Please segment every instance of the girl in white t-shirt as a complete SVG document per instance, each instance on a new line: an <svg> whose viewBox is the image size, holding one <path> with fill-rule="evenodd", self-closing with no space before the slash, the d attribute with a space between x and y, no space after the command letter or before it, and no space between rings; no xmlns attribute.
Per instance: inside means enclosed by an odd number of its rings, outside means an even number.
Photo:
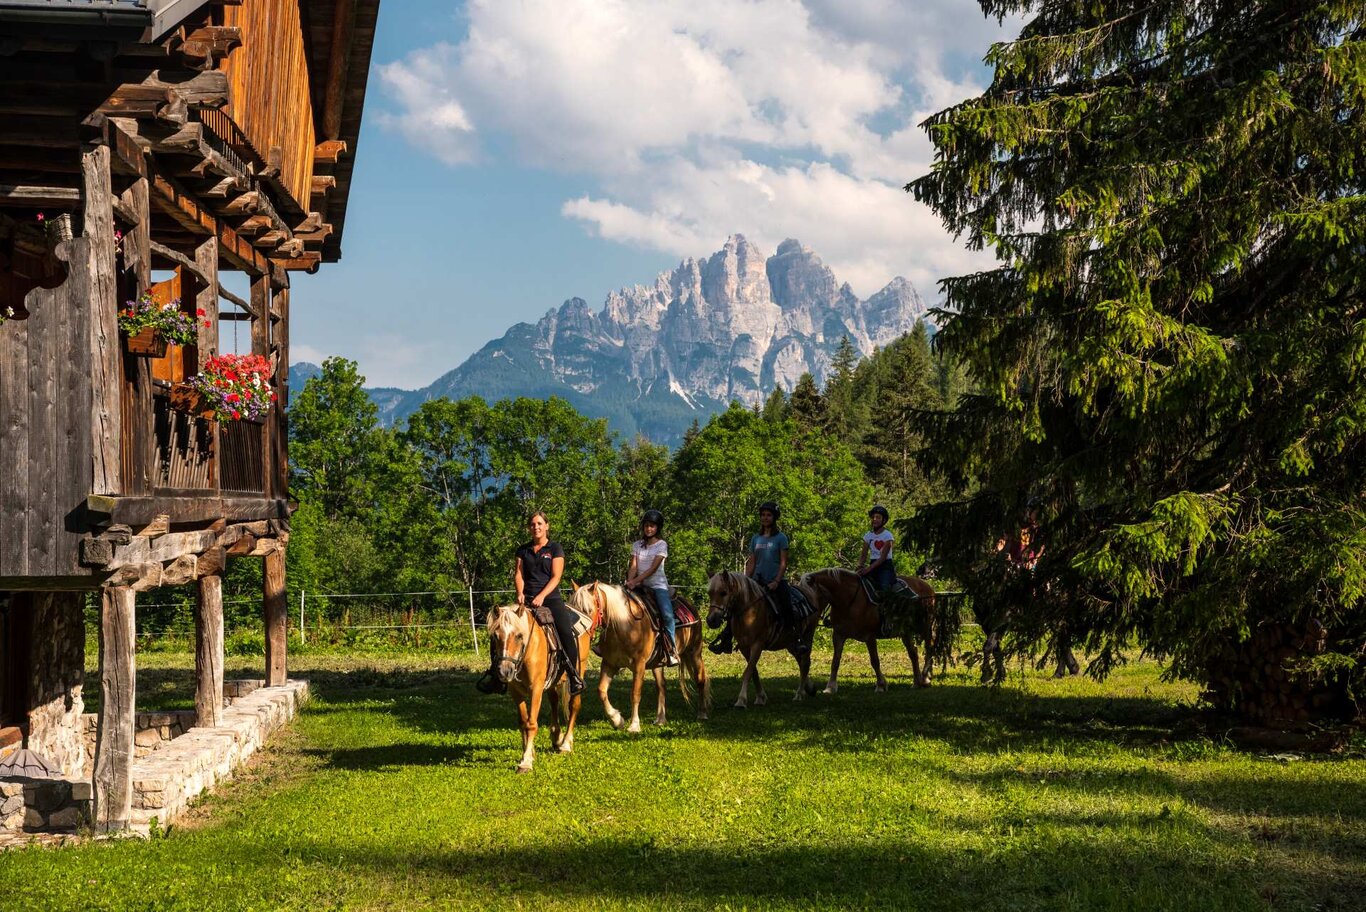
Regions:
<svg viewBox="0 0 1366 912"><path fill-rule="evenodd" d="M860 576L868 577L876 589L885 590L893 588L896 581L896 574L893 559L894 537L885 527L889 517L887 509L880 505L875 505L869 512L871 530L863 535L863 547L858 572Z"/></svg>
<svg viewBox="0 0 1366 912"><path fill-rule="evenodd" d="M642 538L632 543L632 555L625 585L629 588L647 588L652 590L660 612L665 642L666 664L673 667L679 664L676 646L676 620L664 571L664 563L668 555L668 544L662 539L663 517L658 510L648 510L642 515L641 526Z"/></svg>

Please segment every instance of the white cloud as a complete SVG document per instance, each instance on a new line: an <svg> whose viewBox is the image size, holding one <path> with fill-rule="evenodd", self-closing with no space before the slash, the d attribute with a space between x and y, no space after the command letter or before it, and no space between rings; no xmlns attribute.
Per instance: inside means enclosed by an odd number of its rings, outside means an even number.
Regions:
<svg viewBox="0 0 1366 912"><path fill-rule="evenodd" d="M901 273L932 295L934 278L971 266L968 256L942 231L936 218L901 191L901 185L929 168L932 148L917 125L927 114L979 91L985 74L974 63L1003 32L970 0L924 0L915 4L876 0L471 0L467 5L468 35L459 45L430 46L380 70L397 109L388 120L417 144L453 165L472 161L485 138L495 137L525 163L587 177L595 189L563 204L562 213L606 238L685 256L713 250L726 235L739 230L769 249L789 235L810 245L863 295Z"/></svg>

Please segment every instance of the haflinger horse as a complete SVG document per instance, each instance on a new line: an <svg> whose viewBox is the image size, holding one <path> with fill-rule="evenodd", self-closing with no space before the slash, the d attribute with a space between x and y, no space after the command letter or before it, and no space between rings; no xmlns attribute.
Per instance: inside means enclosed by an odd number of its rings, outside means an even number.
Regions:
<svg viewBox="0 0 1366 912"><path fill-rule="evenodd" d="M806 574L802 579L816 591L824 606L828 606L834 651L829 679L824 691L828 694L836 693L838 688L838 672L845 640L852 639L864 642L868 649L870 662L876 677L876 690L883 693L887 688L887 681L881 669L877 643L880 638L901 638L912 664L913 678L916 687L928 687L930 683L936 643L935 626L935 590L919 577L899 577L914 595L915 606L911 623L898 632L884 633L883 618L879 606L870 600L862 579L857 573L843 568L826 568ZM918 636L925 646L925 665L922 671L915 640Z"/></svg>
<svg viewBox="0 0 1366 912"><path fill-rule="evenodd" d="M814 610L798 623L777 621L769 607L768 590L750 577L738 572L723 571L711 576L709 583L709 608L707 622L709 627L716 628L728 619L731 625L737 650L747 659L735 708L748 708L747 687L752 677L756 688L755 706L765 705L768 699L757 669L762 651L785 649L798 661L800 680L794 699L799 701L815 690L809 683L810 645L820 618L816 593L800 581L788 583L790 587L801 592Z"/></svg>
<svg viewBox="0 0 1366 912"><path fill-rule="evenodd" d="M641 729L639 710L646 667L656 648L656 635L653 624L644 606L628 597L624 589L616 585L595 582L586 586L575 585L569 604L577 610L599 618L602 630L600 644L602 667L598 685L598 692L608 718L614 728L621 729L627 720L609 701L609 688L614 676L621 670L629 668L632 673L631 712L628 731L637 734ZM702 655L703 638L699 622L676 628L676 643L679 660L679 682L685 703L693 706L693 697L685 673L689 676L700 697L697 707L697 719L706 721L711 704L711 690ZM653 669L658 692L656 725L666 725L665 673L661 665ZM681 604L693 611L692 606L682 597L674 596L675 607Z"/></svg>
<svg viewBox="0 0 1366 912"><path fill-rule="evenodd" d="M581 695L569 696L563 668L557 664L552 672L549 640L541 624L536 621L526 604L495 607L488 616L487 623L492 648L500 658L496 672L517 704L523 738L523 753L517 768L518 773L527 773L533 768L542 696L548 694L552 710L551 733L552 746L560 753L570 753L573 748L575 726L581 703ZM585 670L592 630L589 625L579 637L579 674ZM566 704L568 710L562 726L561 704Z"/></svg>

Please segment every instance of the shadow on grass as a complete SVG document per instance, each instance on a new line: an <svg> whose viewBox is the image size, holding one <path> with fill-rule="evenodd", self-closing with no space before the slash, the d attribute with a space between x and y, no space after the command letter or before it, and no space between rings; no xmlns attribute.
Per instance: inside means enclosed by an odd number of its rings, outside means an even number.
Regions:
<svg viewBox="0 0 1366 912"><path fill-rule="evenodd" d="M1258 891L1264 881L1277 878L1279 873L1188 852L1177 838L1143 848L1098 843L1080 833L988 852L960 851L894 838L875 844L854 837L849 845L697 847L663 844L656 838L589 839L572 844L495 846L473 849L436 847L399 851L372 844L323 841L294 848L343 865L379 873L402 868L431 886L449 878L492 895L517 896L519 907L576 900L599 905L646 903L656 906L851 908L1174 909L1237 910L1266 908ZM1321 885L1318 909L1349 909L1349 884Z"/></svg>

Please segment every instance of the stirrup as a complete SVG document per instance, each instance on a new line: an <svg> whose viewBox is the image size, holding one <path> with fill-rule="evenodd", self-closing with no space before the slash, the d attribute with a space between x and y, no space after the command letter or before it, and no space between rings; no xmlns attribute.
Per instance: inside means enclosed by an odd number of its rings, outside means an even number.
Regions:
<svg viewBox="0 0 1366 912"><path fill-rule="evenodd" d="M576 696L581 694L585 691L587 687L586 683L581 676L566 674L567 682L567 689L570 697Z"/></svg>
<svg viewBox="0 0 1366 912"><path fill-rule="evenodd" d="M501 681L491 669L486 669L475 683L475 687L479 692L487 694L498 694L507 692L507 686L505 682Z"/></svg>

